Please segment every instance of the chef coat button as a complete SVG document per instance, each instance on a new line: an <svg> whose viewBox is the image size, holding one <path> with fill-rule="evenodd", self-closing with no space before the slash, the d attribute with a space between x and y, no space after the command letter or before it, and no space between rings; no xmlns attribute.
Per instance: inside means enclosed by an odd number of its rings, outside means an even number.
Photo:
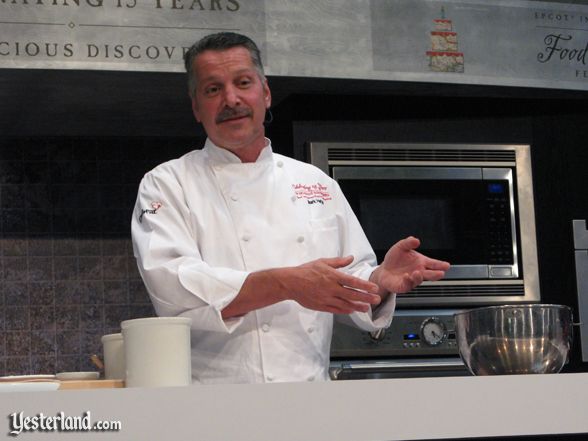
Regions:
<svg viewBox="0 0 588 441"><path fill-rule="evenodd" d="M216 171L220 171L221 170L221 166L214 166L214 170Z"/></svg>
<svg viewBox="0 0 588 441"><path fill-rule="evenodd" d="M236 201L238 201L238 197L237 196L233 194L233 195L230 196L231 200Z"/></svg>
<svg viewBox="0 0 588 441"><path fill-rule="evenodd" d="M304 242L305 239L304 236L298 236L297 238L297 242L300 243Z"/></svg>
<svg viewBox="0 0 588 441"><path fill-rule="evenodd" d="M309 327L307 330L307 331L309 334L314 332L314 328L313 327Z"/></svg>
<svg viewBox="0 0 588 441"><path fill-rule="evenodd" d="M315 380L315 377L313 376L309 376L307 379L307 381L311 381L311 382Z"/></svg>
<svg viewBox="0 0 588 441"><path fill-rule="evenodd" d="M248 235L243 235L242 238L243 241L246 242L250 241L251 237Z"/></svg>
<svg viewBox="0 0 588 441"><path fill-rule="evenodd" d="M296 195L293 195L291 198L292 201L295 202L296 202L297 198Z"/></svg>
<svg viewBox="0 0 588 441"><path fill-rule="evenodd" d="M263 327L261 327L264 332L269 332L270 328L270 325L266 323L261 326Z"/></svg>
<svg viewBox="0 0 588 441"><path fill-rule="evenodd" d="M274 377L270 375L267 375L266 377L267 381L272 382L274 379Z"/></svg>
<svg viewBox="0 0 588 441"><path fill-rule="evenodd" d="M277 166L281 168L282 166L283 168L283 163L282 161L278 161L277 164Z"/></svg>

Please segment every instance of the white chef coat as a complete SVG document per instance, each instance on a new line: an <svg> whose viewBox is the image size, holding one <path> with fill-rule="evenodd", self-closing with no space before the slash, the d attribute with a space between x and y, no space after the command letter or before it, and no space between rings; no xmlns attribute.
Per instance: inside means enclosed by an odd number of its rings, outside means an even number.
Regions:
<svg viewBox="0 0 588 441"><path fill-rule="evenodd" d="M319 258L352 255L356 258L344 271L367 280L376 265L375 256L356 218L336 182L316 167L272 152L270 140L255 163L241 163L237 156L207 140L203 149L191 152L178 159L164 163L145 175L141 183L132 220L133 246L139 269L158 315L191 317L192 373L194 382L250 383L255 382L328 380L329 355L334 315L303 308L295 301L283 301L238 317L222 320L221 312L237 295L249 273L265 269L299 265ZM390 326L395 300L392 294L374 313L356 313L347 318L366 331Z"/></svg>

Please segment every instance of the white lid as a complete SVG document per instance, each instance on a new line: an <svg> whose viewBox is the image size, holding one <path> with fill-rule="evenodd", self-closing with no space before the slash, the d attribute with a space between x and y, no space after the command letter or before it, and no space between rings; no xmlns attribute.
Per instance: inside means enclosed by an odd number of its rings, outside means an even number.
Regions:
<svg viewBox="0 0 588 441"><path fill-rule="evenodd" d="M148 318L144 318L134 319L128 320L121 322L121 329L127 329L131 327L140 326L174 325L191 325L191 318L183 317L150 317Z"/></svg>
<svg viewBox="0 0 588 441"><path fill-rule="evenodd" d="M103 335L101 338L101 342L104 343L105 341L122 340L123 338L123 337L122 333L114 333L116 334L111 334Z"/></svg>

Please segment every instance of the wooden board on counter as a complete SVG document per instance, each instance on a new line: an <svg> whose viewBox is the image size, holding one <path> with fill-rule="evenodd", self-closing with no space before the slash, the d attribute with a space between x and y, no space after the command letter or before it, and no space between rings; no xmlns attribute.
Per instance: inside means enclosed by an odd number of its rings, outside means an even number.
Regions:
<svg viewBox="0 0 588 441"><path fill-rule="evenodd" d="M59 390L71 390L88 389L111 388L125 388L124 380L105 379L103 380L79 380L61 381L60 385Z"/></svg>

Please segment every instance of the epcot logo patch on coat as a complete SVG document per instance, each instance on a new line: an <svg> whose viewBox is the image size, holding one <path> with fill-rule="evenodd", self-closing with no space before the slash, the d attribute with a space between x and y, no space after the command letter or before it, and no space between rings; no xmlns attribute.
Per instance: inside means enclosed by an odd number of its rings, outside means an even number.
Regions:
<svg viewBox="0 0 588 441"><path fill-rule="evenodd" d="M332 199L327 187L319 183L313 184L292 184L297 199L306 199L308 204L313 204L318 203L323 204L327 201Z"/></svg>
<svg viewBox="0 0 588 441"><path fill-rule="evenodd" d="M139 218L139 222L142 223L143 216L146 214L157 214L157 211L162 207L162 203L160 202L151 202L151 208L147 209L142 209Z"/></svg>

